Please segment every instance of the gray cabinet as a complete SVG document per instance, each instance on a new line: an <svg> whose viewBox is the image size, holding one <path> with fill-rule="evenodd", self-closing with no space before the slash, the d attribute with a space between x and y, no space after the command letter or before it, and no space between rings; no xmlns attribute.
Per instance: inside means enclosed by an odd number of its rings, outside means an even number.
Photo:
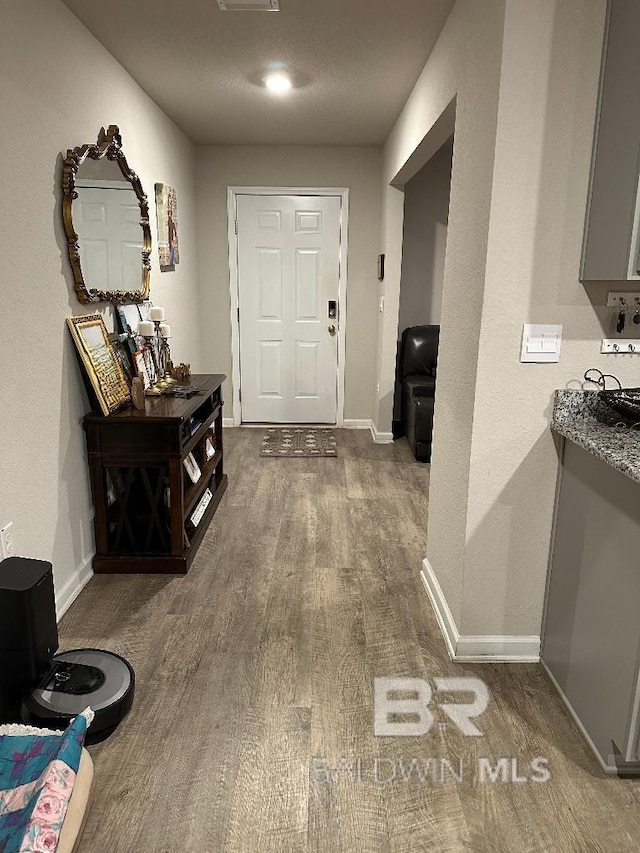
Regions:
<svg viewBox="0 0 640 853"><path fill-rule="evenodd" d="M638 242L636 208L640 168L640 6L638 0L609 0L603 59L599 108L595 132L590 185L580 278L584 281L595 280L621 281L638 278Z"/></svg>
<svg viewBox="0 0 640 853"><path fill-rule="evenodd" d="M541 658L602 764L611 772L637 773L640 769L638 761L638 723L640 647L640 485L572 442L566 441L556 511L556 521L543 634Z"/></svg>

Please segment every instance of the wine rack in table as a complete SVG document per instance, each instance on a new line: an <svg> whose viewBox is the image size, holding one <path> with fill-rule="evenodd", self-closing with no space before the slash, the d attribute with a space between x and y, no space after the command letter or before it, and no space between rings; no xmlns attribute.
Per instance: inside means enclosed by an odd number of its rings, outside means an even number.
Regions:
<svg viewBox="0 0 640 853"><path fill-rule="evenodd" d="M191 384L201 392L188 398L164 397L147 398L144 411L126 409L108 416L90 413L84 419L95 513L96 554L92 565L97 573L186 573L226 488L227 478L223 471L222 383L226 377L220 374L191 376Z"/></svg>

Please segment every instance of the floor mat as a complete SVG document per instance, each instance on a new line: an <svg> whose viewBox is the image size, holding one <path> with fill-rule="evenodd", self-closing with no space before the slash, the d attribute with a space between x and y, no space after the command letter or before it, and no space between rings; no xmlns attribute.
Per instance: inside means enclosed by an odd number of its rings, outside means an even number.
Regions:
<svg viewBox="0 0 640 853"><path fill-rule="evenodd" d="M288 428L270 428L266 431L261 444L260 456L271 457L306 457L321 456L326 457L337 456L336 437L331 429L323 428L290 427Z"/></svg>

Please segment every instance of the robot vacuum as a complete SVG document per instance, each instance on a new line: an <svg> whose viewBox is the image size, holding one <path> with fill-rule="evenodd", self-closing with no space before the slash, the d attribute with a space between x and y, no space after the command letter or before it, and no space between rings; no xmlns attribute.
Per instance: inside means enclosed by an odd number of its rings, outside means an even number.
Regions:
<svg viewBox="0 0 640 853"><path fill-rule="evenodd" d="M77 649L56 654L52 657L48 670L40 682L23 696L21 715L24 721L32 725L56 729L65 728L69 721L89 706L96 715L87 733L86 743L96 743L108 737L130 710L133 702L135 686L135 676L133 668L124 658L112 652L96 649Z"/></svg>

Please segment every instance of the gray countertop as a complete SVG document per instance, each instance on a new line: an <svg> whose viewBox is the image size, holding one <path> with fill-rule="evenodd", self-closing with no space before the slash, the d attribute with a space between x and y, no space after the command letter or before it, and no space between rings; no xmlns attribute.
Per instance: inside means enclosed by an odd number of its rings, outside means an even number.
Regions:
<svg viewBox="0 0 640 853"><path fill-rule="evenodd" d="M640 484L640 429L617 428L616 424L623 423L623 418L600 400L596 391L566 390L557 390L555 395L551 426L552 430L580 446Z"/></svg>

